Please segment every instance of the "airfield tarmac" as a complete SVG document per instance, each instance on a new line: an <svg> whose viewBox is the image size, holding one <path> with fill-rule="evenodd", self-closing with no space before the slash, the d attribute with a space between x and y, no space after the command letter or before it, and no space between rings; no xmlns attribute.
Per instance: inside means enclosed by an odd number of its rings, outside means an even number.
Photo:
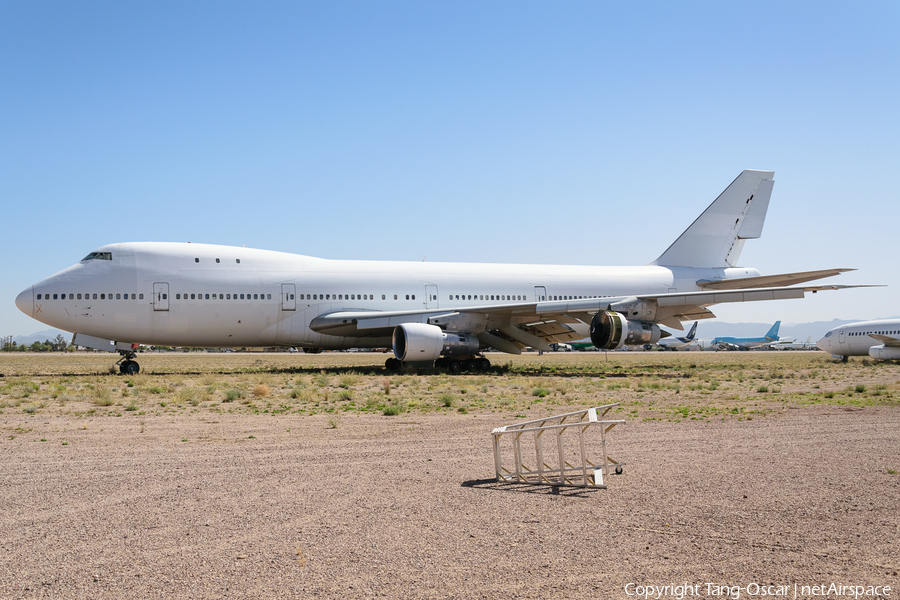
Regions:
<svg viewBox="0 0 900 600"><path fill-rule="evenodd" d="M179 411L79 411L77 400L28 412L8 400L3 407L0 473L0 598L254 598L355 597L439 598L550 597L630 598L625 586L702 584L691 597L713 597L705 583L743 587L740 597L751 597L747 585L858 585L900 588L898 493L900 489L900 410L882 395L874 402L799 403L747 418L659 419L632 418L611 432L609 452L627 463L624 474L610 478L609 489L584 491L495 484L489 431L515 421L521 402L510 409L411 410L392 417L372 412L316 413L216 412L218 402ZM890 395L900 384L897 366L832 365L816 357L817 382L834 369L844 374L839 387L858 376ZM45 375L25 375L35 364L0 358L8 377L46 382L72 365L72 357L42 358ZM316 368L368 360L365 355L322 355L270 359L315 362ZM671 395L671 389L609 389L603 394ZM565 399L551 406L532 405L527 416L566 412ZM503 375L520 387L526 375ZM568 394L585 407L577 385ZM581 361L584 354L552 360ZM715 360L737 360L731 352ZM152 372L152 358L141 361Z"/></svg>

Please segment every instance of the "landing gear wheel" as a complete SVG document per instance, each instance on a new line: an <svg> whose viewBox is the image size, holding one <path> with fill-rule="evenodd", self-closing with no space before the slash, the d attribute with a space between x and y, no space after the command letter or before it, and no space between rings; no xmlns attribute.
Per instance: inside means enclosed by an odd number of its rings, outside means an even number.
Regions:
<svg viewBox="0 0 900 600"><path fill-rule="evenodd" d="M620 475L623 473L623 467L619 465L618 464L615 468L615 474Z"/></svg>
<svg viewBox="0 0 900 600"><path fill-rule="evenodd" d="M128 360L120 365L120 372L124 375L137 375L140 370L139 364L134 361Z"/></svg>
<svg viewBox="0 0 900 600"><path fill-rule="evenodd" d="M472 360L464 360L460 366L463 371L470 372L475 372L477 369L477 362Z"/></svg>
<svg viewBox="0 0 900 600"><path fill-rule="evenodd" d="M491 364L489 360L485 358L481 358L477 360L479 370L483 372L487 372L490 368Z"/></svg>
<svg viewBox="0 0 900 600"><path fill-rule="evenodd" d="M446 358L441 357L436 360L434 364L434 367L439 369L445 367L447 362Z"/></svg>
<svg viewBox="0 0 900 600"><path fill-rule="evenodd" d="M453 361L448 365L448 369L451 374L459 374L461 371L461 365L459 361Z"/></svg>
<svg viewBox="0 0 900 600"><path fill-rule="evenodd" d="M386 359L385 366L388 370L397 371L401 368L402 364L400 360L394 357Z"/></svg>

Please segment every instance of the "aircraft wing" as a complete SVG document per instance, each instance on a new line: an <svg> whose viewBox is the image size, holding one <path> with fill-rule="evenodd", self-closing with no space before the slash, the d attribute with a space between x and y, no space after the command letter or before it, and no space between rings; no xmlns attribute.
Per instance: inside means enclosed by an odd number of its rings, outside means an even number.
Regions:
<svg viewBox="0 0 900 600"><path fill-rule="evenodd" d="M891 336L887 336L882 334L867 334L871 337L882 343L887 347L900 347L900 339Z"/></svg>
<svg viewBox="0 0 900 600"><path fill-rule="evenodd" d="M801 298L807 293L867 286L857 285L817 285L805 286L654 294L573 300L518 303L499 305L476 305L450 308L422 309L410 311L341 311L318 316L311 321L310 328L322 334L353 337L389 337L397 325L408 323L422 323L440 326L452 331L479 332L479 337L496 348L511 351L527 346L548 350L550 344L583 339L594 315L600 311L613 310L622 313L630 320L660 323L683 331L682 321L715 317L707 306L722 303Z"/></svg>

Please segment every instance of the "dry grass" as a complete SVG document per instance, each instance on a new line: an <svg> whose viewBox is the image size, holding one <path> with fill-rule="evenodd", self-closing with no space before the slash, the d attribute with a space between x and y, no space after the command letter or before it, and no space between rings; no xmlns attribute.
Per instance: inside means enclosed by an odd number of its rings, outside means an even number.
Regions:
<svg viewBox="0 0 900 600"><path fill-rule="evenodd" d="M490 373L453 375L433 369L392 373L383 370L384 354L328 353L317 355L261 354L153 354L139 356L143 373L133 377L108 374L109 354L48 355L0 355L0 413L122 415L176 414L196 412L262 414L286 413L299 415L357 413L387 414L447 412L539 416L575 407L619 403L618 416L634 420L703 420L750 419L814 405L835 405L850 409L876 405L896 405L900 396L900 364L857 358L844 365L818 352L646 353L600 353L591 352L543 355L490 355L494 367Z"/></svg>

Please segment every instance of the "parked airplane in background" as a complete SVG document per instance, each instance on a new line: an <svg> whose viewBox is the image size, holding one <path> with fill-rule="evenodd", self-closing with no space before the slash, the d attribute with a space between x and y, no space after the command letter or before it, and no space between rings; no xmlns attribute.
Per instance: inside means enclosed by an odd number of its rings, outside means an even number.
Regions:
<svg viewBox="0 0 900 600"><path fill-rule="evenodd" d="M484 347L517 354L526 346L549 351L550 344L590 338L595 347L606 349L655 343L664 335L658 324L682 330L681 321L715 317L708 307L717 303L802 298L806 292L859 286L845 285L794 286L849 270L835 269L763 276L755 269L736 266L745 240L760 238L774 181L772 171L743 171L656 261L647 266L611 267L330 260L277 252L206 244L144 242L111 244L94 250L78 263L21 291L15 302L23 312L48 325L75 333L74 344L121 353L120 372L132 374L140 370L134 359L138 344L203 347L266 346L302 347L306 350L393 347L394 355L385 366L397 369L403 362L432 363L452 370L486 370L491 365L481 352Z"/></svg>
<svg viewBox="0 0 900 600"><path fill-rule="evenodd" d="M676 350L689 345L694 342L697 330L698 322L696 320L688 333L685 337L676 337L672 336L661 339L656 344L666 350Z"/></svg>
<svg viewBox="0 0 900 600"><path fill-rule="evenodd" d="M769 345L776 342L780 339L778 335L781 321L777 321L763 337L743 337L719 336L712 339L709 347L723 349L733 349L744 350Z"/></svg>
<svg viewBox="0 0 900 600"><path fill-rule="evenodd" d="M819 348L846 362L849 356L869 356L881 360L900 360L900 320L892 319L858 322L840 326L829 331L816 343Z"/></svg>

